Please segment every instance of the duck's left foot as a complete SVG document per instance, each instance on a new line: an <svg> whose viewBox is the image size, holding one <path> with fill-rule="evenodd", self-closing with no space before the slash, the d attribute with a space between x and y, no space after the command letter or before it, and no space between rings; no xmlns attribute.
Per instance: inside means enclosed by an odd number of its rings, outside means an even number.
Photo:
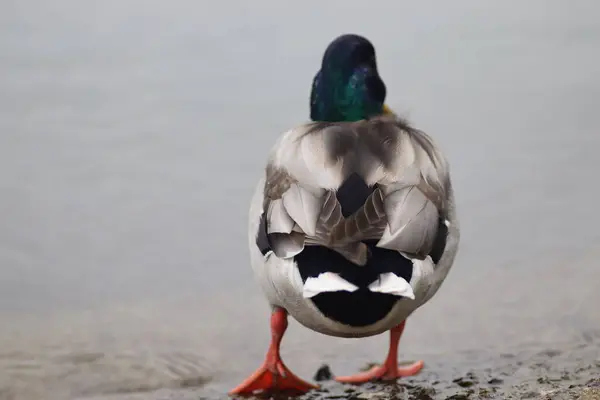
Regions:
<svg viewBox="0 0 600 400"><path fill-rule="evenodd" d="M267 362L253 374L230 392L230 394L245 395L250 395L258 391L286 391L290 390L296 392L305 393L318 387L303 380L295 375L285 366L281 360L273 362Z"/></svg>
<svg viewBox="0 0 600 400"><path fill-rule="evenodd" d="M398 367L397 352L399 341L405 326L405 322L402 322L398 327L394 328L390 331L390 347L388 355L383 365L374 367L368 371L354 375L348 376L336 377L336 381L346 383L365 383L370 381L381 380L390 381L402 377L415 376L424 366L424 361L418 361L408 366Z"/></svg>
<svg viewBox="0 0 600 400"><path fill-rule="evenodd" d="M281 359L279 349L281 340L287 327L287 314L285 310L277 308L273 312L271 318L271 324L272 340L265 360L263 364L258 370L239 385L229 392L230 394L245 395L250 395L257 391L279 391L290 390L304 393L316 388L317 386L307 382L294 375L285 365Z"/></svg>

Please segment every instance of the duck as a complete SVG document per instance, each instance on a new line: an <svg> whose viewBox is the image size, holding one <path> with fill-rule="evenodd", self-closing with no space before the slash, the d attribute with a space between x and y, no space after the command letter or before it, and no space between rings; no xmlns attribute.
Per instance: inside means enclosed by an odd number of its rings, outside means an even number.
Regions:
<svg viewBox="0 0 600 400"><path fill-rule="evenodd" d="M409 316L432 298L439 289L450 271L458 251L460 232L448 159L431 136L397 115L386 103L386 87L378 71L374 45L366 37L356 34L343 34L331 41L323 54L321 66L313 79L310 96L310 120L284 132L275 140L250 201L248 224L248 243L253 274L271 308L270 324L271 340L264 362L254 373L230 391L230 395L249 395L259 391L291 390L304 393L319 387L293 374L280 357L280 347L290 317L312 331L339 338L363 338L389 332L389 351L383 363L357 375L334 377L337 382L357 384L380 380L390 381L417 374L425 366L422 360L403 367L398 364L398 346Z"/></svg>

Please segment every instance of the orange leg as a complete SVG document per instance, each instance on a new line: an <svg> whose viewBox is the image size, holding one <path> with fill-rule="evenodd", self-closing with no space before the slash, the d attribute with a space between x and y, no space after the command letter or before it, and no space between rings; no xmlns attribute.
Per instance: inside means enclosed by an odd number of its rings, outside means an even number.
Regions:
<svg viewBox="0 0 600 400"><path fill-rule="evenodd" d="M287 312L280 308L275 308L271 315L271 331L272 339L263 365L249 377L236 387L230 391L230 394L251 394L256 391L281 390L292 390L302 392L308 392L309 390L317 388L317 386L304 381L293 374L285 365L281 359L280 354L280 344L288 324L287 319Z"/></svg>
<svg viewBox="0 0 600 400"><path fill-rule="evenodd" d="M397 355L399 342L405 326L405 320L400 325L390 330L390 345L388 355L383 365L374 367L368 371L350 376L336 377L336 381L347 383L363 383L376 380L395 380L400 377L404 377L416 375L424 366L424 361L419 361L405 367L398 367Z"/></svg>

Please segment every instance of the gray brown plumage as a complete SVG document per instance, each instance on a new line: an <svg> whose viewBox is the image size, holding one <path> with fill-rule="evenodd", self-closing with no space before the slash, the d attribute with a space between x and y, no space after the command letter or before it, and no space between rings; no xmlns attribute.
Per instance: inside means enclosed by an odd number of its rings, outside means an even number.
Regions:
<svg viewBox="0 0 600 400"><path fill-rule="evenodd" d="M279 223L269 219L268 233L276 234L274 249L278 256L291 257L300 252L305 245L324 245L339 252L361 266L366 262L367 250L362 240L377 239L382 247L392 249L423 260L431 250L440 218L445 218L449 181L448 163L427 134L412 127L405 121L393 115L384 115L355 122L315 122L306 124L285 133L275 146L266 169L266 180L264 189L265 211L279 219ZM358 174L375 190L360 209L346 219L341 215L340 206L335 197L335 192L351 174Z"/></svg>

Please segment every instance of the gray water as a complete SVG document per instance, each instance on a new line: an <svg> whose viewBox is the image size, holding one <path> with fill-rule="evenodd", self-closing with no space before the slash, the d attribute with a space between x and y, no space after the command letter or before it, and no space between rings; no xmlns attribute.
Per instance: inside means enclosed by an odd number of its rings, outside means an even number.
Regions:
<svg viewBox="0 0 600 400"><path fill-rule="evenodd" d="M409 320L400 350L402 359L442 357L452 360L459 351L502 351L571 342L600 333L599 246L596 171L600 168L598 107L600 103L600 4L592 0L409 2L253 2L212 2L143 0L88 2L68 0L50 2L9 0L0 4L0 399L61 399L188 386L204 395L224 393L259 365L268 342L268 308L252 278L247 256L245 230L248 200L269 147L283 130L307 120L310 84L328 42L342 32L365 34L376 46L381 74L388 87L388 105L437 139L450 158L463 231L461 250L454 268L438 295ZM356 341L325 337L292 323L284 342L283 355L292 369L307 379L322 362L330 363L338 373L352 373L366 361L383 359L388 340L383 336Z"/></svg>

